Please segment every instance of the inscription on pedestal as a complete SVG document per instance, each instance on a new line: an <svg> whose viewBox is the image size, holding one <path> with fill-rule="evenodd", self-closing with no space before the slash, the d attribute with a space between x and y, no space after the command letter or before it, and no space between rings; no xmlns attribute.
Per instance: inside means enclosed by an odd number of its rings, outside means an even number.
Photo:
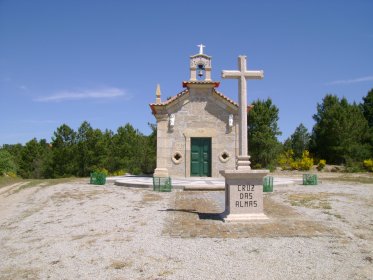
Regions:
<svg viewBox="0 0 373 280"><path fill-rule="evenodd" d="M263 205L262 192L261 185L245 184L238 184L229 186L229 190L230 196L229 198L230 202L230 213L234 214L249 213L261 213L263 210Z"/></svg>
<svg viewBox="0 0 373 280"><path fill-rule="evenodd" d="M236 200L235 203L235 207L258 207L258 203L257 200L252 199L254 198L253 193L255 189L255 185L239 185L237 186L237 190L239 193L239 200Z"/></svg>

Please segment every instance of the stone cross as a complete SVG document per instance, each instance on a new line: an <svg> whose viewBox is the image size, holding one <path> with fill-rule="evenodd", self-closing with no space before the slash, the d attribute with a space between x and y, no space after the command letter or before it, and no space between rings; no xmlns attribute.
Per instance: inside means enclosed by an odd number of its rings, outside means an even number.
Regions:
<svg viewBox="0 0 373 280"><path fill-rule="evenodd" d="M229 79L238 79L239 85L239 144L239 156L237 156L237 169L243 169L250 170L250 157L248 154L248 144L247 139L248 135L247 130L247 87L246 79L261 79L265 76L262 70L258 71L248 71L246 67L246 56L238 56L238 66L239 70L222 70L222 78Z"/></svg>
<svg viewBox="0 0 373 280"><path fill-rule="evenodd" d="M200 45L196 45L200 48L199 53L199 54L203 54L203 48L206 47L205 45L201 44Z"/></svg>

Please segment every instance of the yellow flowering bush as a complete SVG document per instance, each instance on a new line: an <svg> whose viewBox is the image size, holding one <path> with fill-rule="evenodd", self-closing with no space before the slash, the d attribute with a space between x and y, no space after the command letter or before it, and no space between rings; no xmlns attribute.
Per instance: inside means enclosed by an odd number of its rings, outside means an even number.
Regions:
<svg viewBox="0 0 373 280"><path fill-rule="evenodd" d="M292 170L294 166L294 161L293 156L294 158L294 154L293 150L290 149L281 154L278 159L278 162L280 166L283 170Z"/></svg>
<svg viewBox="0 0 373 280"><path fill-rule="evenodd" d="M373 159L366 159L368 160L364 160L363 163L364 166L368 171L373 172Z"/></svg>
<svg viewBox="0 0 373 280"><path fill-rule="evenodd" d="M297 170L304 170L302 171L310 170L313 165L313 159L309 156L309 152L308 150L304 150L302 156L303 157L299 160L298 161L298 166Z"/></svg>
<svg viewBox="0 0 373 280"><path fill-rule="evenodd" d="M128 172L124 169L120 169L122 170L120 170L115 171L109 174L112 176L121 176L126 174Z"/></svg>
<svg viewBox="0 0 373 280"><path fill-rule="evenodd" d="M308 150L305 150L302 155L302 159L294 159L294 154L293 150L287 150L279 156L278 162L280 166L283 170L303 170L301 171L309 170L313 165L313 160L310 156Z"/></svg>
<svg viewBox="0 0 373 280"><path fill-rule="evenodd" d="M326 160L321 159L318 164L317 166L317 170L319 171L323 170L326 165Z"/></svg>

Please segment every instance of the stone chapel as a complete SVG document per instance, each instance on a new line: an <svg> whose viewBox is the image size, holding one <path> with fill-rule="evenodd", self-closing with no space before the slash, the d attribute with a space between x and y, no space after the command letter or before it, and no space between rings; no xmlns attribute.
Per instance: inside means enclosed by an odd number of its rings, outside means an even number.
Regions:
<svg viewBox="0 0 373 280"><path fill-rule="evenodd" d="M190 79L181 83L185 89L168 100L162 101L159 84L156 88L156 102L149 105L157 122L157 155L156 168L154 172L154 177L220 177L219 170L235 169L238 150L239 108L237 103L233 101L217 90L220 83L211 79L211 57L203 53L203 45L199 45L200 49L199 53L190 57Z"/></svg>

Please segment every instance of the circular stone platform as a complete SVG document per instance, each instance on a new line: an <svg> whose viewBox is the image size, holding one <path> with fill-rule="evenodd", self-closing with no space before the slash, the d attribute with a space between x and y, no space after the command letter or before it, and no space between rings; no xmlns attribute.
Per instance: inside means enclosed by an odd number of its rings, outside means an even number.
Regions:
<svg viewBox="0 0 373 280"><path fill-rule="evenodd" d="M184 178L172 177L172 188L176 189L191 190L210 190L214 191L225 190L225 183L224 178L216 178L196 177ZM126 175L127 176L108 177L107 180L108 183L113 183L116 185L121 186L141 188L153 188L153 178L151 177L138 176ZM302 183L302 179L286 178L279 178L274 177L274 181L273 182L274 186L284 186L298 184Z"/></svg>

